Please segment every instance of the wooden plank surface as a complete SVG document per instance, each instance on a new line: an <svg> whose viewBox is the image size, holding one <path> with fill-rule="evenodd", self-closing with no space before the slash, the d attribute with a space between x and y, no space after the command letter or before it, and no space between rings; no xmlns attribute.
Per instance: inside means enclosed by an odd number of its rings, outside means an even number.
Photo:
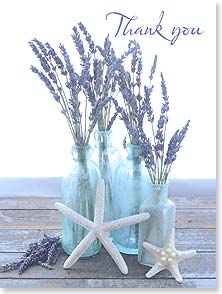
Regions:
<svg viewBox="0 0 222 294"><path fill-rule="evenodd" d="M4 288L11 287L30 287L34 288L45 287L82 288L197 288L216 288L216 236L215 232L216 224L216 201L215 197L176 197L172 198L177 207L176 228L176 247L180 250L197 249L197 255L180 263L180 271L184 279L182 284L177 283L172 277L170 273L166 270L161 272L151 279L146 279L145 274L150 268L142 265L137 262L137 256L123 255L129 269L129 275L122 275L111 258L103 248L99 254L90 258L80 259L71 269L65 270L62 266L67 256L65 253L61 255L53 270L48 270L36 265L30 268L20 276L14 271L4 273L0 273L0 287ZM0 197L0 265L17 259L27 248L28 243L40 239L42 231L48 233L55 233L61 230L61 215L54 207L55 201L61 201L61 197Z"/></svg>
<svg viewBox="0 0 222 294"><path fill-rule="evenodd" d="M0 197L0 209L55 209L55 205L54 207L55 202L61 202L61 197L51 197L41 196L29 197L25 196L27 197ZM169 198L174 201L178 209L179 208L196 208L194 209L206 208L210 209L211 208L216 208L216 197L212 195L208 197L204 196L188 197L181 197L183 196L178 197L174 196Z"/></svg>
<svg viewBox="0 0 222 294"><path fill-rule="evenodd" d="M57 288L118 288L205 288L203 289L211 288L209 289L216 288L216 279L184 279L182 284L177 283L174 279L140 279L138 283L138 279L123 280L119 279L65 279L61 279L1 279L0 282L1 288L21 288Z"/></svg>
<svg viewBox="0 0 222 294"><path fill-rule="evenodd" d="M35 210L0 210L0 229L61 229L61 213L56 210L51 210L47 209L43 210L33 209ZM186 209L182 210L177 209L176 216L176 228L215 228L216 220L216 213L215 209Z"/></svg>
<svg viewBox="0 0 222 294"><path fill-rule="evenodd" d="M137 262L137 256L122 254L127 264L129 271L127 275L122 274L106 251L102 248L98 254L92 257L79 259L70 269L63 269L63 263L68 256L64 253L59 257L54 270L45 269L38 265L34 265L26 270L20 277L16 271L1 273L1 278L10 278L12 279L21 277L22 278L36 278L47 279L51 278L78 279L119 279L140 279L144 278L146 273L150 268L146 266L142 265ZM216 278L215 267L215 253L198 253L193 257L185 260L180 263L180 272L184 278L198 278L202 279L207 278ZM0 253L0 265L14 260L21 255L17 253ZM154 278L169 278L173 276L166 270L157 274Z"/></svg>
<svg viewBox="0 0 222 294"><path fill-rule="evenodd" d="M214 229L176 229L176 245L179 250L183 250L192 249L207 252L214 252L216 247L216 235ZM27 248L28 244L37 240L41 238L44 232L48 234L54 234L59 232L59 230L10 230L4 229L6 230L0 230L0 252L24 252Z"/></svg>

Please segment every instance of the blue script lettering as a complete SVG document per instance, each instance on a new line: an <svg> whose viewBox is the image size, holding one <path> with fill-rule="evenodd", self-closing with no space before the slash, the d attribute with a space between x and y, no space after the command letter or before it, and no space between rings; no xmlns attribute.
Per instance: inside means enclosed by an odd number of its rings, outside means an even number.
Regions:
<svg viewBox="0 0 222 294"><path fill-rule="evenodd" d="M189 28L185 26L179 27L174 26L170 34L163 31L163 20L165 12L163 10L160 14L158 23L152 27L148 27L148 26L143 28L140 24L140 26L133 27L133 26L138 19L138 17L134 15L135 16L130 17L119 12L111 12L106 15L106 21L110 15L117 15L119 20L119 22L116 30L115 31L115 37L119 36L120 35L124 36L129 35L137 35L144 36L148 35L152 36L157 35L163 39L167 41L172 45L174 45L180 36L196 35L200 35L204 33L204 31L199 28L191 27Z"/></svg>

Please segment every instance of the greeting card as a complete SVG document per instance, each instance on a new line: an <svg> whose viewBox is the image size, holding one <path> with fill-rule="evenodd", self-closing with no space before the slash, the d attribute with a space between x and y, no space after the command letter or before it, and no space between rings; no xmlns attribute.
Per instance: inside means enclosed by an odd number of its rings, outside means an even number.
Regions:
<svg viewBox="0 0 222 294"><path fill-rule="evenodd" d="M215 150L216 141L215 110L216 103L215 74L216 30L215 25L216 9L213 1L133 1L121 2L114 0L107 2L96 0L76 3L72 1L41 1L36 2L11 0L1 4L1 20L2 36L1 56L2 104L0 117L2 128L1 164L0 221L0 281L3 287L52 287L157 288L161 287L214 288L216 284L215 265Z"/></svg>

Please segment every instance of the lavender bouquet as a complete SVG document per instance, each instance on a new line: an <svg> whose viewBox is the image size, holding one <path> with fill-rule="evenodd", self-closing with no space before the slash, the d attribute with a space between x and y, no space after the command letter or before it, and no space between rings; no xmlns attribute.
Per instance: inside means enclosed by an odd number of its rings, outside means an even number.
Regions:
<svg viewBox="0 0 222 294"><path fill-rule="evenodd" d="M161 112L155 130L154 123L154 112L151 103L151 96L154 86L152 83L153 76L156 70L157 56L155 56L153 66L152 64L149 80L149 86L144 86L144 95L142 99L141 94L141 78L142 60L134 53L132 60L132 72L135 76L135 70L133 66L137 60L136 83L132 82L129 73L125 72L123 67L120 68L120 73L119 86L124 98L126 107L120 107L115 99L114 102L117 110L126 127L130 137L130 141L141 147L141 155L144 159L146 167L149 173L150 179L153 184L162 184L166 183L173 163L176 159L177 153L181 147L181 144L185 136L189 126L190 120L188 120L184 127L180 130L177 130L169 141L168 148L166 148L166 129L168 121L169 101L165 80L161 72L161 85L163 102L161 108ZM151 139L146 135L144 121L150 124L151 134ZM135 84L139 89L137 96L135 95L134 88Z"/></svg>
<svg viewBox="0 0 222 294"><path fill-rule="evenodd" d="M117 116L115 112L111 118L111 99L115 91L116 81L114 77L115 63L119 62L115 55L108 37L105 39L104 48L95 45L90 35L83 24L79 22L78 27L74 26L73 31L72 38L80 57L81 67L81 72L77 73L72 63L69 55L64 45L59 44L60 56L56 53L55 49L48 43L44 43L34 38L29 44L40 62L42 70L32 65L31 70L38 75L45 84L53 96L56 102L60 104L62 114L64 114L66 118L76 146L83 146L88 145L90 136L97 123L100 130L109 130ZM80 35L81 31L85 39L87 48L86 49ZM96 57L99 53L101 58Z"/></svg>
<svg viewBox="0 0 222 294"><path fill-rule="evenodd" d="M49 269L53 269L52 265L56 263L59 256L63 251L62 246L61 237L57 235L51 236L44 234L43 238L42 238L36 242L29 243L29 247L23 255L17 260L0 266L0 272L4 272L13 270L17 269L20 276L26 269L35 264L37 264L45 268Z"/></svg>
<svg viewBox="0 0 222 294"><path fill-rule="evenodd" d="M128 51L132 57L130 71L127 71L123 64L119 64L118 69L118 74L116 78L118 82L119 88L123 98L123 107L119 108L119 103L113 97L113 100L117 110L122 110L119 111L120 117L124 122L130 124L133 128L138 129L142 124L146 109L148 105L148 100L153 90L152 80L155 72L156 67L157 57L155 56L153 64L149 78L150 82L149 88L146 89L145 97L142 94L142 53L140 49L139 43L131 40L128 45ZM136 144L134 137L127 128L128 132L129 139L131 144Z"/></svg>

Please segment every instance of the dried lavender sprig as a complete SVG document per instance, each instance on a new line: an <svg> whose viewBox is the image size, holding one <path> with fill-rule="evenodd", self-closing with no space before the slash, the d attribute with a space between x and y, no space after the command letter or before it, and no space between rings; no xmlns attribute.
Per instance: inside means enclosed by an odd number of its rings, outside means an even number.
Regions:
<svg viewBox="0 0 222 294"><path fill-rule="evenodd" d="M150 85L144 89L144 97L141 93L141 89L142 61L142 54L139 45L136 41L132 41L129 43L129 47L133 45L131 65L131 72L128 72L121 64L119 67L118 77L117 78L120 91L122 93L123 99L125 106L125 111L128 116L131 125L135 128L139 128L142 124L145 113L147 113L149 122L154 120L153 112L150 101L150 96L153 90L153 85L151 85L151 78L150 81ZM157 57L155 56L153 64L151 71L153 76L156 68ZM133 138L129 133L130 141L132 144L134 140Z"/></svg>
<svg viewBox="0 0 222 294"><path fill-rule="evenodd" d="M39 240L40 241L29 243L29 247L25 253L16 261L14 262L8 263L0 267L0 272L10 271L11 270L18 269L18 273L21 274L29 267L33 264L38 264L46 268L51 269L53 268L49 265L55 263L59 255L62 251L61 241L61 237L57 236L53 236L51 237L45 234L44 233L44 237Z"/></svg>
<svg viewBox="0 0 222 294"><path fill-rule="evenodd" d="M45 83L46 86L49 90L53 96L56 101L59 102L61 98L60 93L57 92L50 81L44 73L38 70L35 66L31 66L31 68L32 72L37 74L41 80Z"/></svg>
<svg viewBox="0 0 222 294"><path fill-rule="evenodd" d="M77 27L75 25L73 28L72 40L73 38L74 43L79 54L82 61L86 60L85 59L85 51L84 46L82 41Z"/></svg>
<svg viewBox="0 0 222 294"><path fill-rule="evenodd" d="M88 141L87 133L91 133L91 129L95 124L95 120L88 123L87 117L90 112L88 102L88 100L93 108L97 100L101 98L105 100L107 97L112 96L116 89L115 72L117 68L128 54L123 54L120 59L117 58L108 36L105 39L103 48L99 50L99 46L96 46L85 26L80 22L73 30L72 38L76 48L80 56L82 69L80 76L75 72L66 49L62 44L58 45L63 58L58 55L53 47L48 43L43 43L35 38L29 43L33 51L39 60L44 72L39 71L36 67L32 67L33 72L35 72L46 85L58 103L59 102L62 108L61 112L64 114L68 122L73 138L76 145L86 145ZM110 114L111 104L104 106L99 115L99 125L104 122L102 128L106 129L109 124L109 128L116 117L115 112L110 122ZM86 98L84 106L78 97L82 91ZM98 49L102 57L102 60L98 59L100 63L96 63L97 58L96 54ZM89 50L86 50L81 35L83 35L88 44ZM82 114L80 111L80 106L86 107ZM70 99L67 95L68 90L70 95Z"/></svg>
<svg viewBox="0 0 222 294"><path fill-rule="evenodd" d="M154 75L156 69L157 59L157 55L155 55L153 64L151 68L151 72L149 78L151 81L153 79L153 75Z"/></svg>
<svg viewBox="0 0 222 294"><path fill-rule="evenodd" d="M168 145L168 149L166 154L166 158L164 162L165 165L167 166L171 164L172 162L176 160L176 157L177 153L181 147L181 144L183 140L184 139L188 129L190 122L190 120L188 120L184 127L183 127L181 131L177 130L173 136L172 137Z"/></svg>
<svg viewBox="0 0 222 294"><path fill-rule="evenodd" d="M45 71L49 78L56 87L56 94L53 93L51 89L49 89L54 96L55 99L58 99L60 104L62 108L62 112L65 116L68 122L75 144L79 145L78 144L78 138L81 136L79 128L79 124L81 127L81 123L79 121L80 115L76 116L80 104L72 102L70 106L67 96L66 98L66 93L65 88L59 75L59 72L64 78L65 76L66 81L65 85L69 88L71 96L76 98L81 89L78 85L78 76L76 73L76 83L72 79L71 83L68 79L68 75L67 73L71 74L71 65L69 62L69 57L64 47L60 47L66 64L67 69L64 65L62 61L55 51L49 43L44 44L34 38L33 41L29 44L35 46L34 42L39 46L42 53L37 56L39 59L44 70L43 64L46 60L50 67L50 71ZM46 76L44 77L39 75L42 80L47 84ZM76 125L72 118L75 117L77 122ZM56 71L58 67L59 71ZM72 115L73 112L76 115ZM45 50L42 49L45 48Z"/></svg>
<svg viewBox="0 0 222 294"><path fill-rule="evenodd" d="M152 182L156 184L166 183L171 168L172 162L176 160L176 155L181 146L181 143L185 136L189 125L189 120L181 131L178 130L174 135L170 141L166 155L164 151L166 128L168 122L169 100L165 80L161 72L161 85L163 102L161 108L161 113L157 125L156 134L154 131L153 125L154 119L154 115L151 103L150 97L153 90L153 85L145 86L144 89L144 99L140 111L137 111L134 98L131 94L132 92L130 86L132 82L127 72L125 72L123 66L120 70L120 74L118 80L119 85L122 91L123 97L125 97L134 111L128 111L118 106L118 102L114 101L115 106L129 133L133 143L141 147L141 154L144 159L147 168ZM147 120L152 126L154 143L152 146L143 129L144 116L145 112L147 115ZM157 58L155 57L153 67L152 66L150 81L152 80L155 71ZM137 122L137 128L130 115L135 114Z"/></svg>
<svg viewBox="0 0 222 294"><path fill-rule="evenodd" d="M107 130L110 130L114 122L118 115L118 114L116 111L115 113L110 120L107 126Z"/></svg>
<svg viewBox="0 0 222 294"><path fill-rule="evenodd" d="M18 262L10 262L12 263L8 263L4 265L0 266L0 272L4 272L14 270L18 268Z"/></svg>
<svg viewBox="0 0 222 294"><path fill-rule="evenodd" d="M91 36L84 25L80 22L81 23L78 23L79 28L83 33L87 42L88 42L90 52L93 54L97 53L96 52L96 47L94 41L93 41Z"/></svg>

